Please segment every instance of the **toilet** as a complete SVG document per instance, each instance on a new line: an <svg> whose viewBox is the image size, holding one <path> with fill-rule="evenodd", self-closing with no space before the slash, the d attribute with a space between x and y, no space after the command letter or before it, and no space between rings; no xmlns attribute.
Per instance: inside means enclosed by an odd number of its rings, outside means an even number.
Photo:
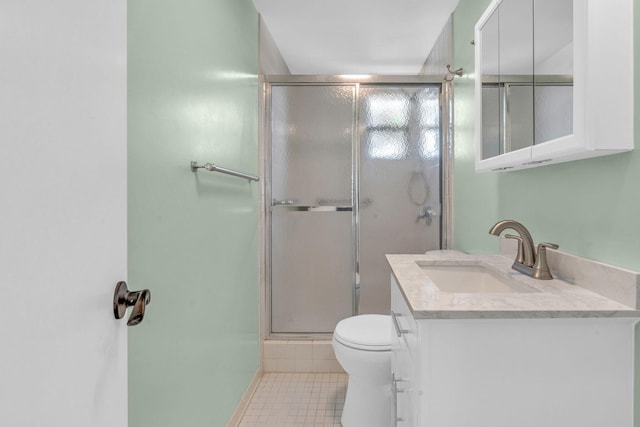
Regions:
<svg viewBox="0 0 640 427"><path fill-rule="evenodd" d="M332 344L337 360L349 376L346 397L341 419L342 427L388 427L390 422L391 406L391 345L392 323L389 315L367 314L355 316L341 320L336 326L333 335Z"/></svg>

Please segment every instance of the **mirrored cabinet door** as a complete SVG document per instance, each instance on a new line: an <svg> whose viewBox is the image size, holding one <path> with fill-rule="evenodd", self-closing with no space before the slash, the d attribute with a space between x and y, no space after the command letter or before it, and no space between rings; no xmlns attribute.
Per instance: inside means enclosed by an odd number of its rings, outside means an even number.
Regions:
<svg viewBox="0 0 640 427"><path fill-rule="evenodd" d="M504 131L502 118L504 114L503 94L499 82L499 47L500 43L499 38L499 14L497 10L487 21L483 30L483 37L485 41L482 45L482 52L481 73L478 78L482 80L482 134L481 155L483 159L494 157L504 152Z"/></svg>
<svg viewBox="0 0 640 427"><path fill-rule="evenodd" d="M514 151L531 146L533 142L533 107L534 41L533 20L519 19L523 16L533 16L533 0L504 0L497 11L500 18L500 27L499 47L500 67L499 84L503 98L504 110L503 120L504 124L503 143L504 149L501 154Z"/></svg>
<svg viewBox="0 0 640 427"><path fill-rule="evenodd" d="M504 0L490 17L483 30L482 56L482 121L483 127L482 150L482 158L487 159L533 145L533 101L534 93L533 82L534 65L533 38L534 34L532 21L522 23L515 18L524 14L532 16L533 0Z"/></svg>
<svg viewBox="0 0 640 427"><path fill-rule="evenodd" d="M534 115L533 120L533 144L540 144L572 135L573 131L573 0L535 0L532 16L532 20L534 36L534 87L532 103Z"/></svg>

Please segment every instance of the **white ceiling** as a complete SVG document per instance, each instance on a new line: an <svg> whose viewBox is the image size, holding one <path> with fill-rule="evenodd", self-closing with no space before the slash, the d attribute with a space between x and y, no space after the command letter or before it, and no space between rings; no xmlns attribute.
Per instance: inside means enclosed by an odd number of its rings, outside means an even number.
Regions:
<svg viewBox="0 0 640 427"><path fill-rule="evenodd" d="M418 74L446 22L460 0L253 0L255 6L272 35L292 74L368 74L381 75Z"/></svg>

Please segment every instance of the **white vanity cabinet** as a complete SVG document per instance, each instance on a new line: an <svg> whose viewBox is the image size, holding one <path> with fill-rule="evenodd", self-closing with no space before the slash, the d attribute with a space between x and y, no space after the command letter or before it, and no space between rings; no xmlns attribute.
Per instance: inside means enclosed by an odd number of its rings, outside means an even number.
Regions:
<svg viewBox="0 0 640 427"><path fill-rule="evenodd" d="M451 311L445 316L442 311L429 312L429 307L438 305L438 296L417 287L401 287L394 276L391 280L391 306L394 322L392 353L393 388L395 405L391 425L441 427L614 427L632 427L634 400L634 328L638 318L612 317L556 317L519 313L508 318L482 307Z"/></svg>

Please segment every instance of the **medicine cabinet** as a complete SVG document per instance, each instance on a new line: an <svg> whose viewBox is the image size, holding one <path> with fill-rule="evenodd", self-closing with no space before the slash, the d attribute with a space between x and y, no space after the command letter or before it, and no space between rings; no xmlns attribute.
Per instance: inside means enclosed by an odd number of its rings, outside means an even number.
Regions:
<svg viewBox="0 0 640 427"><path fill-rule="evenodd" d="M475 26L475 103L476 117L475 142L477 171L509 171L633 150L633 0L493 0Z"/></svg>

